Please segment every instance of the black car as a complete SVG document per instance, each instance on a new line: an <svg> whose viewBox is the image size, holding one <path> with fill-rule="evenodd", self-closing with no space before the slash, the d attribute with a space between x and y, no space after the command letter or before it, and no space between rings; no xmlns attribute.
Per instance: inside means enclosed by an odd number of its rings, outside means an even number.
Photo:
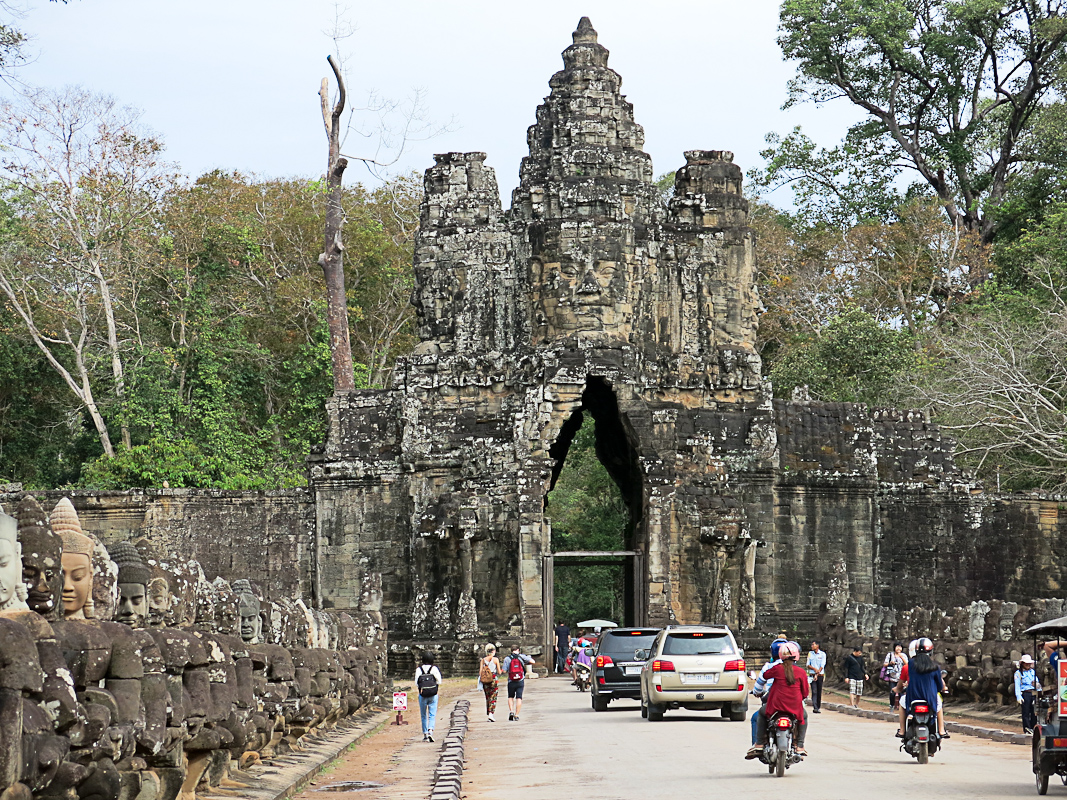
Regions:
<svg viewBox="0 0 1067 800"><path fill-rule="evenodd" d="M591 701L594 711L604 711L611 700L621 698L640 699L640 675L645 659L639 657L638 651L650 648L660 629L656 628L614 628L603 632L597 641L593 657L593 675L591 687Z"/></svg>

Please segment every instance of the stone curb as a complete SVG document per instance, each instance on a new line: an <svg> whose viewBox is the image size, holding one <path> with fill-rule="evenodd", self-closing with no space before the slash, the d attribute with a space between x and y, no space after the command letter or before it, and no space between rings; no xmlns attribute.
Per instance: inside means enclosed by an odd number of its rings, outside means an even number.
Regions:
<svg viewBox="0 0 1067 800"><path fill-rule="evenodd" d="M468 727L469 700L457 700L450 715L450 726L442 744L440 757L434 771L430 800L459 800L462 786L462 776L464 765L464 742Z"/></svg>
<svg viewBox="0 0 1067 800"><path fill-rule="evenodd" d="M303 791L322 771L354 745L378 729L381 724L392 715L389 711L358 715L355 719L341 723L334 729L304 742L305 750L266 760L244 772L232 774L234 780L253 783L250 787L240 790L240 797L250 800L285 800ZM202 797L234 797L232 790L209 789L198 792Z"/></svg>
<svg viewBox="0 0 1067 800"><path fill-rule="evenodd" d="M1031 735L963 724L949 721L945 724L949 733L962 734L1025 746L1031 745L1032 739ZM821 708L852 716L894 722L899 718L893 712L862 709L856 709L844 704L824 702Z"/></svg>

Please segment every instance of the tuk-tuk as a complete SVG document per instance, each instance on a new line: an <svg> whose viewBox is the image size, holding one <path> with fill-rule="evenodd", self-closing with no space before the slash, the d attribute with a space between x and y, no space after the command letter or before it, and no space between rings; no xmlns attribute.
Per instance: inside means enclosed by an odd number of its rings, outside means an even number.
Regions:
<svg viewBox="0 0 1067 800"><path fill-rule="evenodd" d="M1067 616L1033 625L1024 632L1034 637L1034 650L1036 658L1044 642L1054 639L1060 640L1060 645L1055 649L1051 688L1056 689L1053 696L1042 691L1042 696L1035 705L1038 720L1034 730L1032 760L1037 791L1041 796L1047 793L1050 775L1058 775L1063 783L1067 786Z"/></svg>

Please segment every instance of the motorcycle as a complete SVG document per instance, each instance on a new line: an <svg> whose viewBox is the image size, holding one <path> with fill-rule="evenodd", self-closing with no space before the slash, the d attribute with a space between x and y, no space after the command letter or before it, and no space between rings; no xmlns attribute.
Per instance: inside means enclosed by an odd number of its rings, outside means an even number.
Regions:
<svg viewBox="0 0 1067 800"><path fill-rule="evenodd" d="M768 722L767 742L758 760L768 765L768 772L779 777L784 776L785 772L792 764L799 763L803 757L796 752L795 741L798 730L798 721L789 714L782 712L776 712Z"/></svg>
<svg viewBox="0 0 1067 800"><path fill-rule="evenodd" d="M913 700L908 710L903 741L900 749L916 758L920 764L927 764L930 756L936 753L939 747L940 739L936 731L936 713L931 704L924 700Z"/></svg>
<svg viewBox="0 0 1067 800"><path fill-rule="evenodd" d="M591 684L591 670L589 665L582 663L575 663L575 671L576 677L574 683L578 691L583 692L587 691Z"/></svg>

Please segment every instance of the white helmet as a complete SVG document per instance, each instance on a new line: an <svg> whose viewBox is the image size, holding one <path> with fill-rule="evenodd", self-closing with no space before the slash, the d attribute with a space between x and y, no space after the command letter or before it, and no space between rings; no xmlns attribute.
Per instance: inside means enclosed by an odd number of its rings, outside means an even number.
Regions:
<svg viewBox="0 0 1067 800"><path fill-rule="evenodd" d="M912 641L909 646L909 657L913 657L918 653L928 653L932 652L933 644L929 638L922 637Z"/></svg>

